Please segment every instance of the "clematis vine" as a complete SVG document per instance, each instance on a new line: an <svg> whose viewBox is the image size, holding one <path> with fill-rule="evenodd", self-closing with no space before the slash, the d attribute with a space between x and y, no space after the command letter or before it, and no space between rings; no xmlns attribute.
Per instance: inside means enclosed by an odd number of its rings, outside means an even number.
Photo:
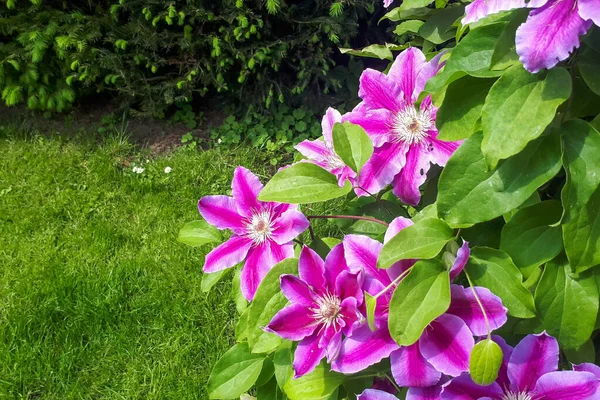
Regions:
<svg viewBox="0 0 600 400"><path fill-rule="evenodd" d="M495 335L493 338L503 350L503 361L497 381L487 386L480 386L474 383L468 374L464 374L451 380L448 384L444 386L439 399L444 400L595 400L600 399L600 378L589 370L596 371L598 367L587 364L576 366L574 371L558 371L559 355L559 348L557 340L544 332L536 335L528 335L513 349L501 338Z"/></svg>
<svg viewBox="0 0 600 400"><path fill-rule="evenodd" d="M260 283L269 270L279 262L294 255L292 240L309 227L309 220L293 205L271 202L260 202L257 197L263 187L258 177L242 166L235 169L232 185L232 197L222 195L204 196L198 203L199 212L206 221L221 230L228 229L233 232L231 238L211 251L206 257L204 272L213 273L233 266L245 260L241 273L241 289L245 298L251 302Z"/></svg>
<svg viewBox="0 0 600 400"><path fill-rule="evenodd" d="M356 330L352 336L345 338L339 357L332 364L332 369L339 372L349 374L358 372L390 356L393 378L399 386L411 387L409 392L416 396L415 392L438 383L443 375L458 376L468 369L470 353L474 345L473 335L478 336L488 335L486 316L491 329L497 329L507 321L506 311L500 299L494 295L487 289L479 287L474 288L486 312L485 317L471 289L456 285L451 286L451 305L447 312L433 321L414 345L399 347L389 334L388 325L389 306L394 289L415 261L411 260L404 260L386 270L377 269L376 261L383 244L364 236L347 235L343 241L350 270L365 270L364 290L371 295L378 296L375 311L375 331L365 324ZM470 254L467 241L456 254L450 273L452 278L456 277L463 269ZM412 225L412 221L399 217L391 223L385 238L385 243L407 226Z"/></svg>
<svg viewBox="0 0 600 400"><path fill-rule="evenodd" d="M339 244L333 248L324 261L311 249L305 246L300 253L298 264L299 278L292 275L281 275L281 291L291 303L276 314L265 329L286 339L300 342L294 354L293 368L295 379L312 371L325 356L329 363L336 359L341 348L342 334L347 336L351 335L356 325L360 324L363 317L359 310L363 301L362 282L362 272L351 272L346 263L343 246Z"/></svg>
<svg viewBox="0 0 600 400"><path fill-rule="evenodd" d="M338 178L338 184L343 187L347 178L354 186L356 183L356 173L349 167L344 162L337 154L334 149L332 133L334 124L342 121L342 117L338 110L329 107L322 121L322 126L323 140L306 140L295 146L296 149L315 164L327 170Z"/></svg>
<svg viewBox="0 0 600 400"><path fill-rule="evenodd" d="M360 79L359 95L363 101L351 112L344 116L344 120L357 124L363 127L372 140L375 148L372 157L362 168L359 179L359 186L371 193L376 193L391 183L394 188L394 193L405 203L415 205L420 201L419 187L424 183L431 163L443 166L461 142L445 142L437 139L437 131L435 123L437 109L432 103L430 95L426 97L419 106L415 106L419 96L424 89L426 82L437 73L441 66L439 56L427 62L424 54L418 48L409 48L400 54L393 63L387 75L372 69L366 69ZM357 191L358 195L365 195L364 191Z"/></svg>
<svg viewBox="0 0 600 400"><path fill-rule="evenodd" d="M479 20L489 15L502 11L520 8L533 8L526 21L517 29L516 38L516 50L526 69L534 73L538 72L544 68L552 68L561 61L567 59L572 52L580 46L580 36L585 34L593 24L600 26L600 0L528 0L475 0L466 7L466 14L462 21L465 25Z"/></svg>

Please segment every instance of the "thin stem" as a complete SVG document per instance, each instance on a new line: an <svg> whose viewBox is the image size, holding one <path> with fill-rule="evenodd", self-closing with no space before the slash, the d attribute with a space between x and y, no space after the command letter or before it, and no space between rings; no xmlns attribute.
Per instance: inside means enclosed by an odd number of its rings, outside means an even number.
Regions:
<svg viewBox="0 0 600 400"><path fill-rule="evenodd" d="M353 376L347 377L344 379L349 380L360 379L372 377L379 377L380 375L376 373L372 374L368 374Z"/></svg>
<svg viewBox="0 0 600 400"><path fill-rule="evenodd" d="M465 275L469 283L472 292L479 306L482 311L486 326L488 333L488 339L491 339L491 330L487 314L479 297L475 289L468 273L465 269L464 271Z"/></svg>
<svg viewBox="0 0 600 400"><path fill-rule="evenodd" d="M303 242L297 239L293 239L293 240L295 243L300 245L301 246L305 245L304 244Z"/></svg>
<svg viewBox="0 0 600 400"><path fill-rule="evenodd" d="M312 219L346 219L363 220L372 222L380 224L389 227L389 223L374 218L368 217L357 216L343 215L317 215L313 216L306 216L309 220Z"/></svg>
<svg viewBox="0 0 600 400"><path fill-rule="evenodd" d="M376 299L380 296L386 293L395 286L412 270L412 266L409 268L401 274L389 285L381 291L374 296L372 296Z"/></svg>
<svg viewBox="0 0 600 400"><path fill-rule="evenodd" d="M309 228L308 226L310 237L311 237L311 241L314 241L315 239L315 235L313 230L312 225L309 224Z"/></svg>
<svg viewBox="0 0 600 400"><path fill-rule="evenodd" d="M359 186L355 186L354 189L358 189L363 191L373 198L377 203L381 204L381 205L390 215L390 216L394 217L394 215L383 202L382 200L365 189L363 187Z"/></svg>
<svg viewBox="0 0 600 400"><path fill-rule="evenodd" d="M396 392L401 392L401 388L395 383L394 379L392 379L386 372L385 376L395 388L398 391Z"/></svg>

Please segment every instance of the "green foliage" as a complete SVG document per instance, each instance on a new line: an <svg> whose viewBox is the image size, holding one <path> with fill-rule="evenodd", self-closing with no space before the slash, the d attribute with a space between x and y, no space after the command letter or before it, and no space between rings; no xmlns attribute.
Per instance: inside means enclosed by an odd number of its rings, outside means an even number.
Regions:
<svg viewBox="0 0 600 400"><path fill-rule="evenodd" d="M230 399L239 397L246 391L252 387L259 377L265 358L263 355L252 354L247 343L240 343L231 348L215 365L209 379L208 391L210 399Z"/></svg>
<svg viewBox="0 0 600 400"><path fill-rule="evenodd" d="M141 2L132 0L93 2L79 1L63 2L41 1L6 2L7 7L0 10L0 88L3 100L8 106L25 102L31 109L62 111L70 107L77 98L90 93L104 92L117 95L122 103L135 105L140 112L161 117L170 106L187 103L204 95L227 94L234 103L243 104L250 103L268 107L275 101L279 102L303 94L316 94L341 88L338 80L327 78L327 74L335 65L332 55L336 44L347 44L357 34L359 21L366 19L374 7L370 0L354 0L334 3L321 0L305 0L289 4L276 0L210 0Z"/></svg>
<svg viewBox="0 0 600 400"><path fill-rule="evenodd" d="M473 349L471 354L469 371L471 375L472 380L479 385L489 385L496 381L503 359L503 352L499 345L492 340L488 338L476 344Z"/></svg>
<svg viewBox="0 0 600 400"><path fill-rule="evenodd" d="M356 172L360 172L365 163L369 160L373 153L374 148L370 138L362 127L347 122L342 124L338 123L334 125L332 134L334 147L335 151L344 162L349 167Z"/></svg>

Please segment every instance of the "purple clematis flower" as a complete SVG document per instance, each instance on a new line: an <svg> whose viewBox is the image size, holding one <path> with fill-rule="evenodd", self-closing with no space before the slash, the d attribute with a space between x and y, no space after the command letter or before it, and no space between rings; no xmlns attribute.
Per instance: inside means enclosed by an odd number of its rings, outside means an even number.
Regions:
<svg viewBox="0 0 600 400"><path fill-rule="evenodd" d="M593 23L600 27L600 0L528 0L476 0L466 7L466 14L462 21L465 25L500 11L522 8L534 8L526 21L517 29L516 38L516 50L525 68L534 74L544 68L552 68L559 62L568 58L570 53L580 45L579 37L587 32Z"/></svg>
<svg viewBox="0 0 600 400"><path fill-rule="evenodd" d="M371 295L375 295L389 288L388 292L378 297L375 313L375 324L377 328L374 332L366 325L356 329L352 336L345 338L339 357L332 363L332 370L348 374L358 372L390 356L393 377L398 385L410 387L429 387L439 382L442 374L457 376L468 369L470 353L474 345L473 335L479 336L487 334L484 317L470 289L466 289L458 285L451 285L452 300L448 311L433 321L415 344L401 348L392 338L388 329L389 304L394 290L393 284L395 279L414 264L414 260L404 260L387 270L378 269L376 263L382 244L365 236L347 235L343 241L350 270L365 270L364 290ZM501 300L485 288L477 287L475 289L486 310L491 329L497 329L507 321L506 310L502 305ZM469 256L468 243L465 242L457 254L455 262L451 269L451 277L457 276L464 267ZM405 227L411 225L413 221L400 217L391 223L385 239L387 241Z"/></svg>
<svg viewBox="0 0 600 400"><path fill-rule="evenodd" d="M342 334L351 335L354 328L363 318L358 308L363 303L362 280L362 272L350 272L346 264L343 245L339 244L332 249L324 262L313 250L305 246L299 255L298 269L300 278L290 275L281 275L281 291L291 303L276 314L265 329L289 340L300 341L294 355L293 367L295 379L312 371L326 355L329 363L337 357L341 348Z"/></svg>
<svg viewBox="0 0 600 400"><path fill-rule="evenodd" d="M405 399L408 400L438 400L442 389L442 385L437 385L432 387L422 388L409 388L408 392ZM396 396L384 391L372 389L367 389L357 397L357 400L399 400Z"/></svg>
<svg viewBox="0 0 600 400"><path fill-rule="evenodd" d="M325 169L337 177L339 186L343 187L347 178L354 185L356 182L356 173L349 167L345 163L337 154L334 149L332 133L334 124L342 121L342 115L336 110L329 107L322 121L322 131L324 141L318 140L311 141L307 139L295 146L296 149L315 164Z"/></svg>
<svg viewBox="0 0 600 400"><path fill-rule="evenodd" d="M273 266L284 259L294 256L292 240L309 227L309 222L296 206L272 202L260 202L257 197L263 187L258 177L244 167L236 167L232 183L232 197L222 195L204 196L198 203L199 212L205 220L219 229L230 229L233 233L230 239L211 251L206 257L204 272L211 273L232 267L245 260L244 266L241 272L241 289L245 298L251 302L262 279Z"/></svg>
<svg viewBox="0 0 600 400"><path fill-rule="evenodd" d="M386 8L390 6L394 0L383 0L384 7L386 7Z"/></svg>
<svg viewBox="0 0 600 400"><path fill-rule="evenodd" d="M437 130L435 124L437 109L432 103L430 95L426 97L417 108L415 104L427 81L437 73L440 67L439 56L428 62L422 52L415 48L409 48L400 54L393 63L387 75L372 69L366 69L360 79L359 95L363 100L353 111L345 115L343 119L362 126L371 138L375 148L372 157L362 168L359 179L359 186L371 193L376 193L392 182L394 193L404 202L413 205L418 204L421 196L419 188L424 182L431 162L443 167L461 142L445 142L437 139ZM358 195L364 195L363 191L358 191Z"/></svg>
<svg viewBox="0 0 600 400"><path fill-rule="evenodd" d="M503 350L504 357L497 381L488 386L479 386L472 381L469 375L465 374L453 379L443 388L440 399L445 400L595 400L600 399L600 379L592 373L585 370L586 364L581 370L569 371L558 371L559 353L558 341L544 332L536 335L528 335L513 349L501 338L493 335L493 340L497 342Z"/></svg>

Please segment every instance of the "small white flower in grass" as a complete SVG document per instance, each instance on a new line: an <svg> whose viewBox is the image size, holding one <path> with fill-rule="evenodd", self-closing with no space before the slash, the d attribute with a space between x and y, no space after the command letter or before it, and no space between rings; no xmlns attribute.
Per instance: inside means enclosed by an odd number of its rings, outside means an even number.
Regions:
<svg viewBox="0 0 600 400"><path fill-rule="evenodd" d="M133 172L138 174L142 174L145 170L144 168L139 167L135 166L137 167L133 167Z"/></svg>
<svg viewBox="0 0 600 400"><path fill-rule="evenodd" d="M220 137L217 141L217 143L221 144L222 143L222 139Z"/></svg>
<svg viewBox="0 0 600 400"><path fill-rule="evenodd" d="M172 172L172 168L169 166L168 166L164 169L164 173L168 174Z"/></svg>

